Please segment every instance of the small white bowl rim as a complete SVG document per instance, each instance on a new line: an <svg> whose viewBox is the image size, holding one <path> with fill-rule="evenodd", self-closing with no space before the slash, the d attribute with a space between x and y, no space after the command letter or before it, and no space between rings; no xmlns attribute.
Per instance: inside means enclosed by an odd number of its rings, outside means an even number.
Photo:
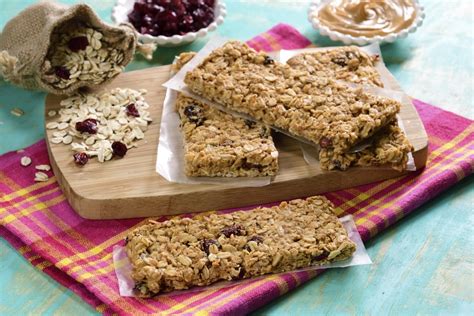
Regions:
<svg viewBox="0 0 474 316"><path fill-rule="evenodd" d="M161 35L157 36L153 36L149 34L142 34L137 31L138 37L139 40L144 43L149 43L153 42L159 45L164 45L168 44L177 45L184 43L189 43L195 40L199 37L204 37L210 32L214 31L218 26L223 23L224 19L227 14L226 6L223 0L216 0L215 8L215 12L219 13L215 17L213 22L206 27L194 32L189 32L185 34L181 35L165 36ZM121 15L121 11L127 9L126 2L133 0L118 0L112 10L112 18L113 22L117 24L125 22L128 22L128 20L124 20L118 17Z"/></svg>
<svg viewBox="0 0 474 316"><path fill-rule="evenodd" d="M418 0L413 0L416 12L416 18L409 27L401 30L397 33L394 33L383 36L365 37L367 36L355 36L338 32L331 29L320 22L315 13L317 13L321 6L327 3L327 1L321 0L313 0L308 11L308 18L314 29L318 30L322 35L330 37L333 41L341 41L347 44L352 44L363 45L378 42L378 43L393 42L400 38L404 38L410 33L414 33L422 24L425 17L424 8Z"/></svg>

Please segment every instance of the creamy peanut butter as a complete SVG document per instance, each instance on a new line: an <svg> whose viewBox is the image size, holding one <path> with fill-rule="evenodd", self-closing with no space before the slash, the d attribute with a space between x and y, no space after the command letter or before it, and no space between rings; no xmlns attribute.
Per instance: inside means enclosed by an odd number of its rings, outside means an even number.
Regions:
<svg viewBox="0 0 474 316"><path fill-rule="evenodd" d="M398 32L409 27L414 21L416 17L416 11L415 6L412 0L332 0L321 8L318 13L318 18L320 23L337 32L354 36L360 36L373 37L378 35L382 36Z"/></svg>

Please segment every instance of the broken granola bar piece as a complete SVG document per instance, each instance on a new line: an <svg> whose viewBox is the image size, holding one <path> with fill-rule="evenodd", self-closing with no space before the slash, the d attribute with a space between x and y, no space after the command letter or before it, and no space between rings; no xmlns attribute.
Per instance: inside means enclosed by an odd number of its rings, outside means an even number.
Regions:
<svg viewBox="0 0 474 316"><path fill-rule="evenodd" d="M181 129L184 139L184 149L185 173L189 176L230 177L251 177L276 175L278 168L278 153L271 136L269 128L261 124L250 124L244 119L235 117L194 99L179 94L175 105L181 120Z"/></svg>
<svg viewBox="0 0 474 316"><path fill-rule="evenodd" d="M175 218L162 222L150 221L150 223L137 228L128 234L126 247L127 253L132 265L132 278L135 282L138 295L146 298L159 293L191 288L197 286L205 286L220 281L255 277L271 273L279 273L350 258L356 249L355 243L351 241L345 229L334 213L334 205L323 196L314 196L306 199L298 199L282 203L278 206L258 208L247 211L239 211L227 214L198 215L193 218Z"/></svg>
<svg viewBox="0 0 474 316"><path fill-rule="evenodd" d="M241 42L232 41L213 51L203 62L185 75L185 82L193 92L242 114L246 114L263 123L283 130L296 137L317 145L324 139L326 144L336 152L344 152L362 140L368 138L395 118L401 106L398 101L364 92L361 88L353 88L329 78L314 76L304 70L298 70L276 61L268 62L268 56L263 53L258 53Z"/></svg>
<svg viewBox="0 0 474 316"><path fill-rule="evenodd" d="M359 152L351 153L336 153L329 149L321 149L319 153L320 167L325 170L331 170L336 169L345 170L351 166L389 166L398 171L402 171L407 168L408 154L414 150L413 146L409 142L405 134L396 121L395 121L373 136L373 143L368 147Z"/></svg>

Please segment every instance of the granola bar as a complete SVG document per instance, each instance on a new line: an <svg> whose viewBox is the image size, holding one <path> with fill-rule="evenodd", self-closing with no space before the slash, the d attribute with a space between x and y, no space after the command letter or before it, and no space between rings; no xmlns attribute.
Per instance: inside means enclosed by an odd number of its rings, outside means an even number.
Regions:
<svg viewBox="0 0 474 316"><path fill-rule="evenodd" d="M387 165L396 170L401 171L407 169L408 154L414 150L413 146L411 145L402 129L398 125L396 120L374 136L373 144L369 147L359 152L353 153L339 153L326 149L321 149L319 153L320 167L325 170L331 170L336 169L345 170L351 166L378 166Z"/></svg>
<svg viewBox="0 0 474 316"><path fill-rule="evenodd" d="M153 221L130 232L126 239L127 253L132 265L132 278L139 296L148 297L163 292L185 289L196 286L205 286L223 280L245 279L270 273L278 273L321 264L347 259L354 253L356 246L349 238L345 229L334 214L332 202L321 196L313 196L304 200L300 199L284 202L277 206L223 214L199 215L193 218L176 218L163 222Z"/></svg>
<svg viewBox="0 0 474 316"><path fill-rule="evenodd" d="M265 54L256 52L243 43L232 41L215 50L198 66L186 74L185 82L192 91L237 112L249 115L256 120L285 131L292 135L319 145L323 148L332 148L337 152L344 152L362 140L370 136L394 119L400 108L400 103L394 100L373 95L365 92L360 88L351 88L332 79L310 75L307 71L294 69L287 65L275 61Z"/></svg>
<svg viewBox="0 0 474 316"><path fill-rule="evenodd" d="M278 152L273 142L270 128L264 125L238 118L202 103L192 98L179 94L175 104L181 120L181 129L184 137L185 149L185 171L187 176L232 177L245 177L268 176L276 175L278 168Z"/></svg>
<svg viewBox="0 0 474 316"><path fill-rule="evenodd" d="M181 120L181 129L184 137L185 147L185 173L189 176L234 177L242 177L271 176L276 175L278 168L278 153L271 136L271 131L267 126L235 117L182 94L178 94L176 108ZM177 59L174 65L174 70L178 70L193 57L196 53L182 53Z"/></svg>
<svg viewBox="0 0 474 316"><path fill-rule="evenodd" d="M292 68L307 71L311 74L317 76L337 79L359 84L365 84L374 86L383 87L380 75L375 67L380 56L370 56L355 46L344 46L335 48L308 53L301 53L291 58L287 62Z"/></svg>

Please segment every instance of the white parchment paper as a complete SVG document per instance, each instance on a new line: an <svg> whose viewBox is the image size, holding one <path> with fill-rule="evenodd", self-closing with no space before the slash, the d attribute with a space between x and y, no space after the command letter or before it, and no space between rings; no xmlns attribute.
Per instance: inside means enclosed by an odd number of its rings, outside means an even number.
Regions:
<svg viewBox="0 0 474 316"><path fill-rule="evenodd" d="M344 261L339 261L324 265L310 267L293 271L294 272L312 271L316 270L332 268L341 268L360 265L364 265L373 264L367 252L353 219L352 215L348 215L339 219L348 233L349 238L356 244L356 250L352 257ZM132 267L127 255L124 247L117 245L113 249L113 259L115 272L118 280L119 290L120 295L126 297L134 297L133 289L135 284L131 277ZM218 289L254 281L254 280L264 278L264 276L236 281L224 281L205 287L197 287L190 289L160 294L162 297L170 294L194 292L211 289Z"/></svg>

